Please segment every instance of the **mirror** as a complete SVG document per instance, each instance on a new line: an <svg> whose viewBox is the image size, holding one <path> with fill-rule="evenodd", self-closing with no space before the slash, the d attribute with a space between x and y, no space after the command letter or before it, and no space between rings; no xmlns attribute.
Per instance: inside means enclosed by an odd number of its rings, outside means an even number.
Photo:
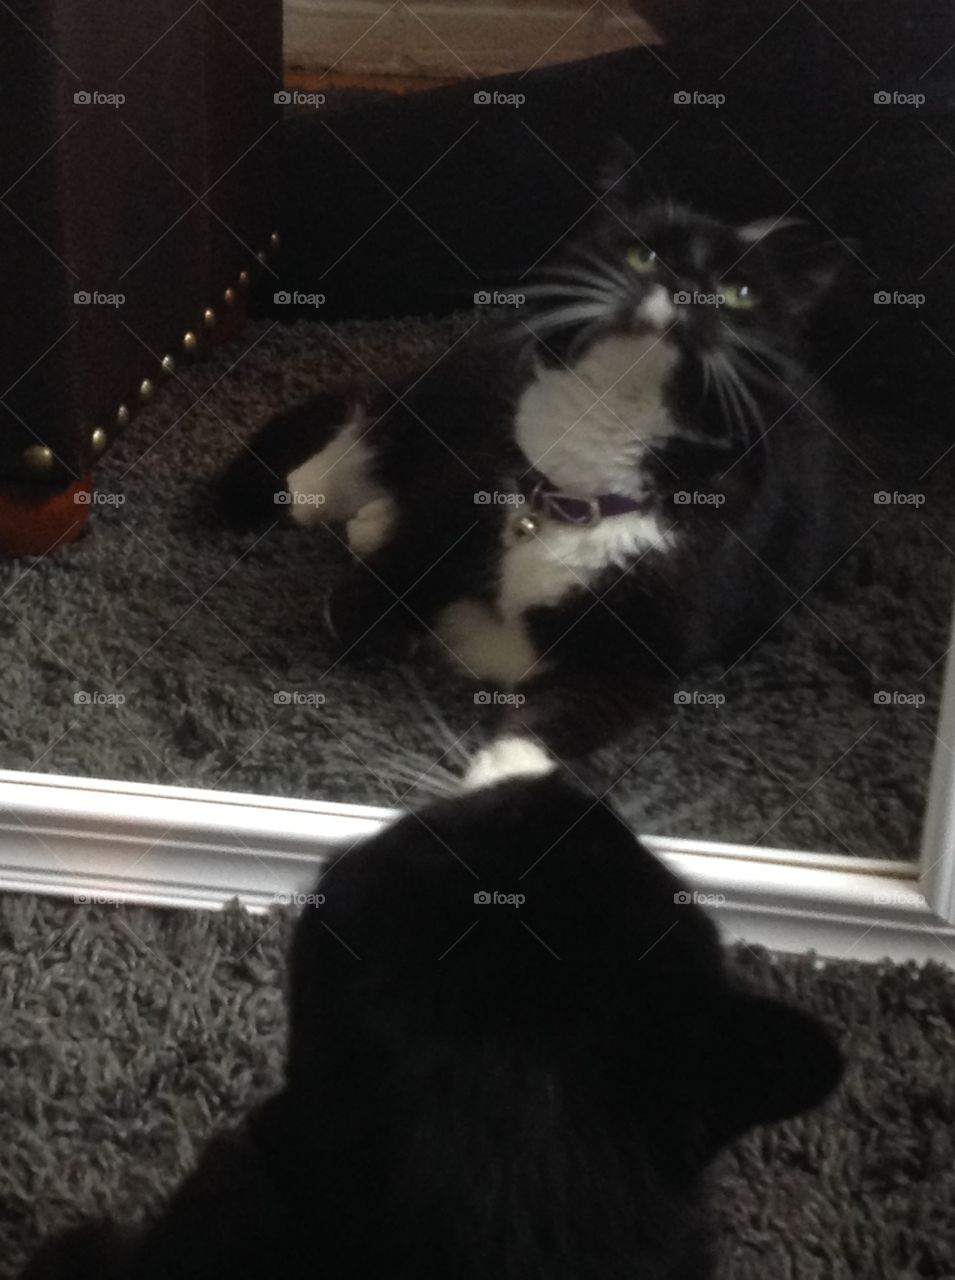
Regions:
<svg viewBox="0 0 955 1280"><path fill-rule="evenodd" d="M281 242L260 263L254 291L260 316L202 361L178 365L96 467L87 534L69 550L0 568L8 684L2 764L8 769L392 807L444 788L477 748L488 704L514 695L449 674L439 644L398 662L340 650L326 631L328 591L352 560L342 526L295 527L279 505L261 530L229 528L217 496L217 479L269 418L346 381L374 399L443 364L508 313L520 320L532 266L603 200L598 151L614 132L626 133L642 198L687 200L734 225L793 216L823 229L845 273L807 324L813 373L832 387L832 405L819 418L834 475L827 499L846 520L841 540L809 591L789 591L784 608L730 659L701 665L588 766L587 782L614 794L637 829L660 836L890 860L915 859L934 752L953 595L955 437L940 389L951 385L949 234L934 215L952 181L951 138L931 96L948 73L929 34L902 52L848 9L833 32L806 13L769 32L766 14L716 38L714 48L659 19L658 41L609 54L600 110L582 77L569 93L548 64L463 100L460 67L435 105L419 84L399 100L315 71L286 107L292 125ZM772 75L807 88L787 122L753 115ZM831 106L843 71L861 97L837 117ZM641 93L655 101L653 120L633 125ZM324 159L320 185L304 159L308 147ZM626 103L615 97L638 70L641 80ZM756 376L786 380L765 365Z"/></svg>

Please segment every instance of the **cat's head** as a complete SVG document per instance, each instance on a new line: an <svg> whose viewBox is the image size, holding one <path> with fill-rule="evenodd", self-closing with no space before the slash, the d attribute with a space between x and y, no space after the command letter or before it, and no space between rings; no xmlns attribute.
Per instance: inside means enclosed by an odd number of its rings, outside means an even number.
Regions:
<svg viewBox="0 0 955 1280"><path fill-rule="evenodd" d="M742 990L727 977L715 927L678 878L643 846L613 808L558 770L535 765L501 782L477 769L472 791L406 815L329 866L318 887L324 902L307 910L299 926L293 962L291 1077L301 1087L339 1090L357 1079L371 1109L375 1099L431 1132L433 1126L489 1123L484 1111L513 1113L515 1142L562 1142L548 1124L566 1125L568 1142L594 1140L597 1150L615 1128L679 1175L696 1173L721 1145L749 1126L793 1115L823 1099L839 1079L842 1059L819 1021L772 998Z"/></svg>
<svg viewBox="0 0 955 1280"><path fill-rule="evenodd" d="M604 338L629 338L634 357L628 374L638 380L642 364L649 379L666 369L688 403L706 406L693 425L732 440L751 433L760 420L759 404L769 399L775 403L805 389L805 373L798 360L802 333L837 278L848 251L809 223L790 217L767 218L737 227L681 204L632 200L625 163L606 169L598 185L602 198L589 219L573 232L541 267L528 290L530 305L522 321L537 339L536 351L545 363L578 367ZM673 357L661 364L660 353ZM654 360L645 356L658 347Z"/></svg>

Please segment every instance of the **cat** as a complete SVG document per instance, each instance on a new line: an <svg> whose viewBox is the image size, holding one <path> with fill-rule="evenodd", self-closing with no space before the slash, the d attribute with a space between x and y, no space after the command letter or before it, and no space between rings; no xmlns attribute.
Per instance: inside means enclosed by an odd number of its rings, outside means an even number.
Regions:
<svg viewBox="0 0 955 1280"><path fill-rule="evenodd" d="M107 1224L82 1228L45 1247L23 1280L256 1280L324 1276L336 1280L506 1280L538 1276L554 1280L705 1280L715 1264L705 1171L719 1150L753 1125L775 1122L819 1103L839 1082L843 1058L827 1030L815 1017L737 985L726 973L715 926L678 878L644 848L607 801L597 800L542 752L500 739L474 759L464 792L403 816L329 864L296 925L291 956L288 1051L284 1085L234 1133L218 1139L152 1226L138 1234Z"/></svg>
<svg viewBox="0 0 955 1280"><path fill-rule="evenodd" d="M229 511L239 522L273 515L277 489L296 524L341 523L357 563L329 601L328 620L342 652L428 635L462 675L486 689L520 690L526 701L513 717L556 750L586 751L629 726L641 707L706 662L739 658L838 558L837 502L830 491L830 411L798 355L806 329L836 276L843 249L818 242L808 227L787 221L734 228L685 207L662 203L631 207L619 160L602 177L605 200L590 226L560 246L529 287L527 309L455 350L394 394L331 390L267 423L224 476Z"/></svg>

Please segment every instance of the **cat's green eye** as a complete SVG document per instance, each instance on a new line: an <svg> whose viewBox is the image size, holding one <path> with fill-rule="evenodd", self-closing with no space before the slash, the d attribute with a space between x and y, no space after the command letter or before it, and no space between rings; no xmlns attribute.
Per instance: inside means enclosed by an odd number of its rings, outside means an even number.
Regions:
<svg viewBox="0 0 955 1280"><path fill-rule="evenodd" d="M722 297L723 305L731 309L742 310L752 309L756 304L757 299L750 287L746 285L721 284L718 291Z"/></svg>
<svg viewBox="0 0 955 1280"><path fill-rule="evenodd" d="M635 271L640 274L647 274L654 269L657 259L656 253L641 246L634 246L627 250L626 258L627 264Z"/></svg>

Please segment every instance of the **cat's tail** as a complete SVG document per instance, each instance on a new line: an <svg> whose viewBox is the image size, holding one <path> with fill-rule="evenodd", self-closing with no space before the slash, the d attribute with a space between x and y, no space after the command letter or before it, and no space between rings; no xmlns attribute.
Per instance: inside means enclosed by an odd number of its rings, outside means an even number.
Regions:
<svg viewBox="0 0 955 1280"><path fill-rule="evenodd" d="M330 390L317 393L306 401L271 418L247 441L219 478L217 487L220 506L228 523L238 528L249 528L273 521L282 510L283 495L287 494L289 474L328 444L343 425L353 420L356 413L356 396L348 390Z"/></svg>

